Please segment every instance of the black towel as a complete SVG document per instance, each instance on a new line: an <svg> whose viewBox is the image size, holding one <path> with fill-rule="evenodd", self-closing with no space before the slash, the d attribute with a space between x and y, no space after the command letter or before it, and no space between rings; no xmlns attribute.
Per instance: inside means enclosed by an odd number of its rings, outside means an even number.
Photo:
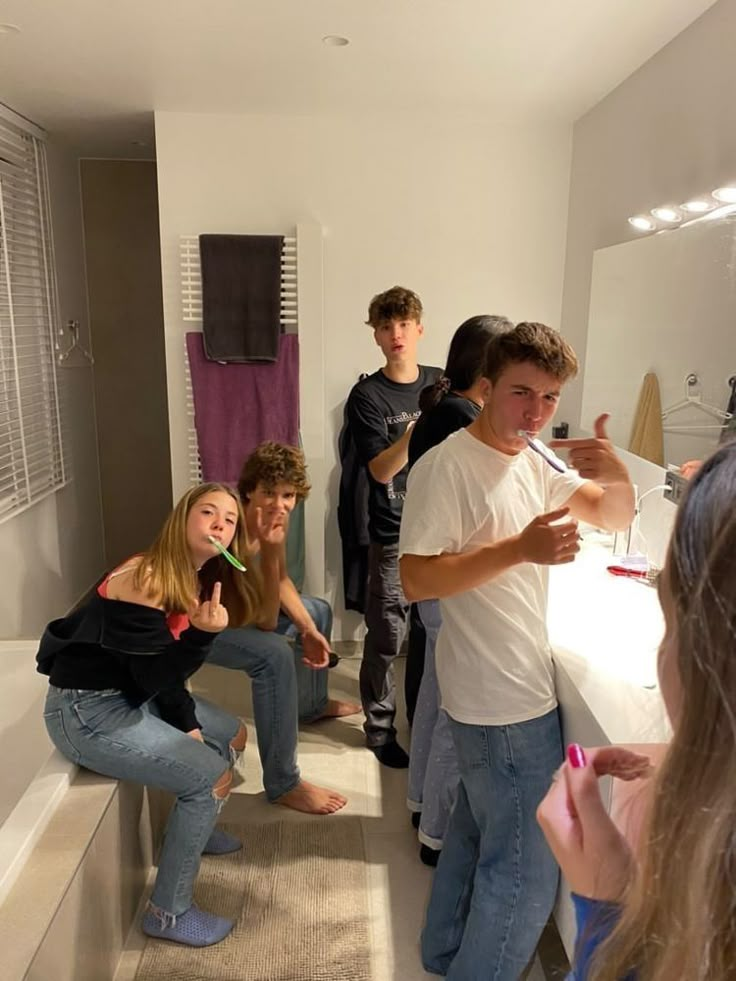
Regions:
<svg viewBox="0 0 736 981"><path fill-rule="evenodd" d="M232 235L201 235L199 239L201 263L204 349L208 360L226 362L274 362L278 359L280 326L281 258L283 238L278 236Z"/></svg>

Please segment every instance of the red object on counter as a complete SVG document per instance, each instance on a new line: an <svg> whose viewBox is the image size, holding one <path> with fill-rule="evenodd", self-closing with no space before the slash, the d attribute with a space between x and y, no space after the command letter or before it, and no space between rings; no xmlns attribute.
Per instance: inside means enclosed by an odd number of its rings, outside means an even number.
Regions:
<svg viewBox="0 0 736 981"><path fill-rule="evenodd" d="M607 571L613 575L641 579L646 579L648 575L648 571L631 569L621 566L608 566Z"/></svg>

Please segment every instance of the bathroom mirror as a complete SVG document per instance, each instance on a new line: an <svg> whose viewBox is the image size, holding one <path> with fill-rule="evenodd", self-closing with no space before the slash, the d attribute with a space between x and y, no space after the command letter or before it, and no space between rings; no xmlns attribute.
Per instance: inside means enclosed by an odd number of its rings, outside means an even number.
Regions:
<svg viewBox="0 0 736 981"><path fill-rule="evenodd" d="M653 371L658 381L661 402L665 465L703 458L718 445L724 423L717 411L726 411L731 393L729 381L736 373L736 213L697 221L640 239L596 251L594 258L581 421L581 426L591 430L593 421L602 411L610 411L609 436L615 444L628 449L644 377Z"/></svg>

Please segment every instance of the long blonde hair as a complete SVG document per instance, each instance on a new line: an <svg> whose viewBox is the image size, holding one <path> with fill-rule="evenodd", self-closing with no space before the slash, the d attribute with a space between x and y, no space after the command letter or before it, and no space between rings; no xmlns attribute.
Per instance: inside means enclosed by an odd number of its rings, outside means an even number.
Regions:
<svg viewBox="0 0 736 981"><path fill-rule="evenodd" d="M218 483L205 483L190 488L180 500L169 515L153 544L143 555L134 573L133 582L137 589L146 590L168 612L187 613L201 597L208 597L215 582L222 582L222 602L228 611L230 626L241 626L258 618L262 600L261 581L256 567L246 560L250 550L242 507L236 492L228 486ZM236 529L229 551L242 559L247 568L245 573L236 570L220 555L213 557L198 571L194 566L187 542L187 521L193 506L204 496L216 492L223 492L232 498L237 515Z"/></svg>
<svg viewBox="0 0 736 981"><path fill-rule="evenodd" d="M658 774L641 863L624 901L623 915L616 929L596 953L590 976L593 981L619 981L632 971L638 981L723 981L736 978L736 441L721 448L704 465L693 480L679 510L665 572L676 617L676 660L682 694L673 738Z"/></svg>

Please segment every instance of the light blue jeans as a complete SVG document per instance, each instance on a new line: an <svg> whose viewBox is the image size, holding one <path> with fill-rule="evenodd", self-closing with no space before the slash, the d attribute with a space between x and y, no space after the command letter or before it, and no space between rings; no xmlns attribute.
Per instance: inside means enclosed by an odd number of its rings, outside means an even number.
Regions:
<svg viewBox="0 0 736 981"><path fill-rule="evenodd" d="M302 663L303 652L298 630L287 616L282 613L275 631L262 631L255 627L229 628L218 634L207 655L207 662L227 668L244 671L252 681L254 718L265 791L269 800L273 802L296 787L300 780L297 758L298 723L311 721L321 716L327 704L327 669L313 670ZM321 633L330 641L332 625L332 610L324 599L302 596L301 600Z"/></svg>
<svg viewBox="0 0 736 981"><path fill-rule="evenodd" d="M442 621L439 600L428 600L418 603L418 609L426 634L424 668L412 728L408 780L407 803L409 810L422 812L417 836L420 842L436 850L442 848L457 790L459 775L457 759L448 716L440 707L440 697L435 664L435 648Z"/></svg>
<svg viewBox="0 0 736 981"><path fill-rule="evenodd" d="M151 902L166 913L176 917L191 907L194 882L199 868L202 851L214 827L217 815L224 801L213 794L214 784L229 768L235 757L229 743L239 731L240 721L202 698L195 698L197 716L202 728L204 744L161 720L152 700L137 708L117 689L97 691L49 687L44 714L45 723L52 742L62 754L77 764L104 775L160 788L175 794L176 801L168 820Z"/></svg>
<svg viewBox="0 0 736 981"><path fill-rule="evenodd" d="M539 718L507 726L473 726L449 719L460 768L458 795L433 882L422 941L422 958L425 969L455 981L517 981L530 961L553 906L558 884L558 868L535 818L537 808L563 758L558 709Z"/></svg>

